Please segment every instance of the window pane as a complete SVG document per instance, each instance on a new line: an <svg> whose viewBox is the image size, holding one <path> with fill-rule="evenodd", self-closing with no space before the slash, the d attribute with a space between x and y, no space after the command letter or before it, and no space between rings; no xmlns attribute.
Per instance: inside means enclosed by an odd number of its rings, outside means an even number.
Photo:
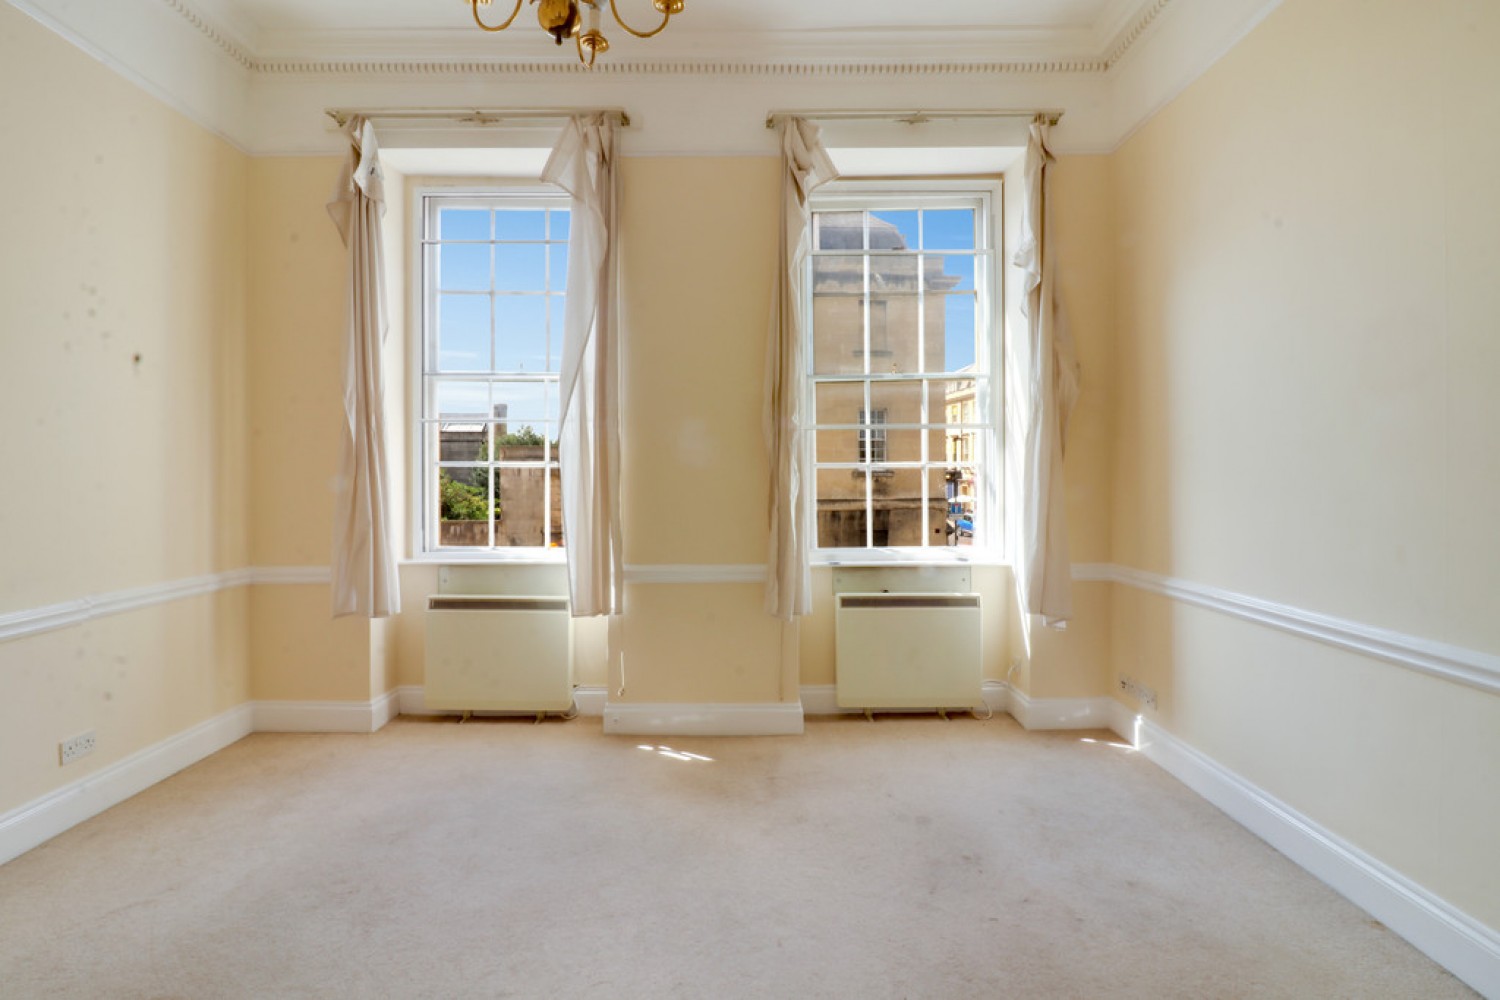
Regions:
<svg viewBox="0 0 1500 1000"><path fill-rule="evenodd" d="M860 448L861 432L851 429L821 430L816 432L815 449L815 461L819 463L852 463L861 461Z"/></svg>
<svg viewBox="0 0 1500 1000"><path fill-rule="evenodd" d="M967 547L973 544L975 531L978 526L976 512L982 488L982 481L977 467L951 468L945 471L943 487L947 492L947 519L950 529L947 536L947 544Z"/></svg>
<svg viewBox="0 0 1500 1000"><path fill-rule="evenodd" d="M814 295L845 295L856 296L864 294L864 275L866 258L858 255L840 255L815 256L812 265Z"/></svg>
<svg viewBox="0 0 1500 1000"><path fill-rule="evenodd" d="M941 322L942 341L941 364L929 370L955 372L974 366L977 359L978 332L976 322L976 300L972 294L958 293L931 297L933 305L929 313L929 336L931 336L937 321Z"/></svg>
<svg viewBox="0 0 1500 1000"><path fill-rule="evenodd" d="M819 374L859 374L867 372L865 338L866 306L863 297L814 296L813 307L813 370ZM872 304L870 308L872 347L880 360L875 362L876 370L889 371L889 351L887 347L887 310L884 302Z"/></svg>
<svg viewBox="0 0 1500 1000"><path fill-rule="evenodd" d="M914 294L917 290L916 280L918 261L916 254L898 254L882 256L871 256L870 261L869 287L872 294Z"/></svg>
<svg viewBox="0 0 1500 1000"><path fill-rule="evenodd" d="M915 424L924 422L922 413L923 383L918 381L872 382L871 389L872 408L886 410L888 423L898 423Z"/></svg>
<svg viewBox="0 0 1500 1000"><path fill-rule="evenodd" d="M545 225L545 211L540 209L500 209L495 212L495 239L500 240L542 240L546 238Z"/></svg>
<svg viewBox="0 0 1500 1000"><path fill-rule="evenodd" d="M864 388L862 383L821 383L815 387L816 420L818 424L844 424L853 425L859 423L859 413L865 409Z"/></svg>
<svg viewBox="0 0 1500 1000"><path fill-rule="evenodd" d="M531 462L541 462L546 459L549 436L555 436L554 425L543 421L530 421L519 425L511 423L502 431L498 426L494 454L495 461L512 462L522 461Z"/></svg>
<svg viewBox="0 0 1500 1000"><path fill-rule="evenodd" d="M486 209L460 208L445 208L439 210L438 238L444 240L475 240L486 241L490 239L490 212Z"/></svg>
<svg viewBox="0 0 1500 1000"><path fill-rule="evenodd" d="M480 462L488 460L490 423L481 421L466 421L440 420L431 425L436 428L438 440L438 461L443 462Z"/></svg>
<svg viewBox="0 0 1500 1000"><path fill-rule="evenodd" d="M953 250L975 249L975 213L973 209L924 210L923 217L923 249Z"/></svg>
<svg viewBox="0 0 1500 1000"><path fill-rule="evenodd" d="M549 306L549 339L548 370L552 372L560 372L560 360L565 337L566 303L565 297L551 294L548 298Z"/></svg>
<svg viewBox="0 0 1500 1000"><path fill-rule="evenodd" d="M916 249L918 245L918 212L913 210L871 212L869 227L870 250Z"/></svg>
<svg viewBox="0 0 1500 1000"><path fill-rule="evenodd" d="M556 241L565 241L569 239L570 231L570 210L549 210L550 230L549 239Z"/></svg>
<svg viewBox="0 0 1500 1000"><path fill-rule="evenodd" d="M500 295L495 297L496 325L496 371L539 373L549 371L547 333L547 297L538 295Z"/></svg>
<svg viewBox="0 0 1500 1000"><path fill-rule="evenodd" d="M548 247L550 263L550 273L548 281L548 288L553 291L562 291L566 289L568 273L568 257L569 247L565 244L553 244Z"/></svg>
<svg viewBox="0 0 1500 1000"><path fill-rule="evenodd" d="M485 420L490 416L488 386L483 382L438 381L433 384L433 391L428 398L431 406L429 415L444 418L471 418L475 420Z"/></svg>
<svg viewBox="0 0 1500 1000"><path fill-rule="evenodd" d="M545 257L547 248L544 244L498 244L494 247L495 257L496 289L507 291L542 291L546 289Z"/></svg>
<svg viewBox="0 0 1500 1000"><path fill-rule="evenodd" d="M542 546L546 544L545 521L546 502L545 491L549 470L542 464L528 467L502 467L495 469L499 494L499 515L496 522L495 545L501 547L526 546Z"/></svg>
<svg viewBox="0 0 1500 1000"><path fill-rule="evenodd" d="M817 488L817 501L816 506L818 545L822 547L861 548L867 545L867 518L865 484L866 478L861 470L845 470L819 469L816 474Z"/></svg>
<svg viewBox="0 0 1500 1000"><path fill-rule="evenodd" d="M550 479L550 533L548 539L548 547L557 548L565 546L565 534L563 526L563 515L560 470L555 464L550 467L549 473Z"/></svg>
<svg viewBox="0 0 1500 1000"><path fill-rule="evenodd" d="M864 248L863 212L813 212L814 246L820 250L855 250Z"/></svg>
<svg viewBox="0 0 1500 1000"><path fill-rule="evenodd" d="M872 297L869 307L870 347L870 360L869 371L874 374L920 373L920 299L911 295L893 295L886 297ZM929 321L929 353L933 343L941 343L930 339L933 332Z"/></svg>
<svg viewBox="0 0 1500 1000"><path fill-rule="evenodd" d="M438 339L436 369L442 371L484 371L490 369L490 298L486 295L443 294L439 296L437 321Z"/></svg>
<svg viewBox="0 0 1500 1000"><path fill-rule="evenodd" d="M969 255L932 255L924 258L924 288L930 292L938 292L958 290L972 291L974 289L975 263L976 258Z"/></svg>
<svg viewBox="0 0 1500 1000"><path fill-rule="evenodd" d="M486 244L444 244L437 247L439 275L439 288L445 290L464 290L482 291L490 289L490 246Z"/></svg>
<svg viewBox="0 0 1500 1000"><path fill-rule="evenodd" d="M476 468L443 468L438 470L434 487L433 506L438 515L438 545L451 547L487 547L489 543L489 503L487 470Z"/></svg>
<svg viewBox="0 0 1500 1000"><path fill-rule="evenodd" d="M922 442L924 435L931 438L932 432L914 429L878 429L874 432L876 447L872 456L872 461L898 463L923 461ZM936 459L942 455L940 450L931 456Z"/></svg>
<svg viewBox="0 0 1500 1000"><path fill-rule="evenodd" d="M546 396L547 385L539 382L498 382L493 385L493 410L499 434L518 432L528 425L537 429L549 418Z"/></svg>

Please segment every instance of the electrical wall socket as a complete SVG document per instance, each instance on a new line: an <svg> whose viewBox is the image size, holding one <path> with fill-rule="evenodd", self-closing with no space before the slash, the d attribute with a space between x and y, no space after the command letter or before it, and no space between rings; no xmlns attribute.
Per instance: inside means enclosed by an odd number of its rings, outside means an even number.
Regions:
<svg viewBox="0 0 1500 1000"><path fill-rule="evenodd" d="M1131 677L1121 676L1119 680L1119 690L1133 697L1141 704L1153 709L1157 708L1157 700L1155 690Z"/></svg>
<svg viewBox="0 0 1500 1000"><path fill-rule="evenodd" d="M95 748L96 740L95 732L91 730L85 733L63 741L59 745L60 765L66 765L93 752Z"/></svg>

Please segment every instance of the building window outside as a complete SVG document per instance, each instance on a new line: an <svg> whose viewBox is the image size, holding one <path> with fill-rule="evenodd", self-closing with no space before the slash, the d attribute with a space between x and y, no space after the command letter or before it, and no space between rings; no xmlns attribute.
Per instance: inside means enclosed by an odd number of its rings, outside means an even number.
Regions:
<svg viewBox="0 0 1500 1000"><path fill-rule="evenodd" d="M566 286L569 222L568 199L555 196L443 192L421 196L422 354L418 437L422 483L422 548L424 552L540 550L562 546L561 490L557 448L560 401L558 381Z"/></svg>
<svg viewBox="0 0 1500 1000"><path fill-rule="evenodd" d="M860 463L882 463L886 461L886 435L884 425L886 421L886 410L880 409L867 414L863 409L859 413L860 431L859 458Z"/></svg>
<svg viewBox="0 0 1500 1000"><path fill-rule="evenodd" d="M986 517L998 523L998 512L984 509L998 422L992 401L991 296L993 261L989 192L831 194L815 200L813 208L812 303L809 338L816 542L821 549L920 548L972 545Z"/></svg>

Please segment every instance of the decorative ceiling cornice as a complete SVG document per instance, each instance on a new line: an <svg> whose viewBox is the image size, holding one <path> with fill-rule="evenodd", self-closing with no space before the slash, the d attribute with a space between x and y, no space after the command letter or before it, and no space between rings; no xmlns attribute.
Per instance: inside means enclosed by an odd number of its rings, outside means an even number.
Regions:
<svg viewBox="0 0 1500 1000"><path fill-rule="evenodd" d="M908 62L842 62L835 59L813 62L701 59L625 60L597 64L592 71L570 61L453 60L261 58L185 0L160 0L206 39L249 72L277 76L476 76L514 74L533 76L600 74L613 76L688 75L842 78L846 77L963 76L1090 74L1105 73L1121 61L1173 0L1148 0L1104 52L1093 58L946 62L932 59Z"/></svg>
<svg viewBox="0 0 1500 1000"><path fill-rule="evenodd" d="M253 72L257 70L257 61L250 51L214 26L198 11L182 0L161 0L184 19L206 39L223 51L244 68Z"/></svg>
<svg viewBox="0 0 1500 1000"><path fill-rule="evenodd" d="M799 63L702 60L626 61L600 62L591 69L576 62L435 61L321 60L255 60L252 67L256 73L283 76L417 76L563 75L585 78L602 76L677 76L684 75L841 78L858 77L913 77L1081 74L1101 73L1108 68L1102 61L1050 62L914 63Z"/></svg>
<svg viewBox="0 0 1500 1000"><path fill-rule="evenodd" d="M1107 70L1117 64L1130 50L1135 43L1169 5L1173 0L1154 0L1144 8L1119 37L1103 61L1104 69Z"/></svg>

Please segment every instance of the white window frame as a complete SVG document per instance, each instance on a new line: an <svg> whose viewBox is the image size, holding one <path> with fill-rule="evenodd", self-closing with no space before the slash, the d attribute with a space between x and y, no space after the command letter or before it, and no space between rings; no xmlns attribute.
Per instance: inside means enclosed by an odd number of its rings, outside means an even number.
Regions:
<svg viewBox="0 0 1500 1000"><path fill-rule="evenodd" d="M975 257L976 319L979 329L976 356L975 424L969 426L983 432L976 443L984 479L980 497L975 498L976 535L971 546L926 545L920 546L838 548L818 546L816 434L824 425L817 423L814 365L812 259L808 263L803 387L807 429L802 454L810 488L804 530L813 564L840 566L902 564L1007 564L1003 512L1004 372L1001 334L1005 307L1003 272L1004 240L1002 178L965 179L909 178L834 181L817 191L810 200L810 212L867 209L886 211L919 208L978 207L986 224L977 227L987 255ZM903 429L907 425L895 424L888 429Z"/></svg>
<svg viewBox="0 0 1500 1000"><path fill-rule="evenodd" d="M407 251L410 295L407 310L412 334L407 357L408 429L408 499L411 563L566 563L566 548L543 545L489 548L437 547L429 530L435 522L432 468L427 451L427 436L423 431L426 409L427 362L429 355L429 316L427 298L430 279L425 250L427 227L426 207L430 198L504 199L541 208L572 209L570 197L559 188L531 180L470 182L414 182L409 188ZM550 454L551 441L557 438L559 427L543 435L548 441L548 466L557 462ZM561 326L551 333L560 346ZM550 474L546 479L548 492L551 487Z"/></svg>

